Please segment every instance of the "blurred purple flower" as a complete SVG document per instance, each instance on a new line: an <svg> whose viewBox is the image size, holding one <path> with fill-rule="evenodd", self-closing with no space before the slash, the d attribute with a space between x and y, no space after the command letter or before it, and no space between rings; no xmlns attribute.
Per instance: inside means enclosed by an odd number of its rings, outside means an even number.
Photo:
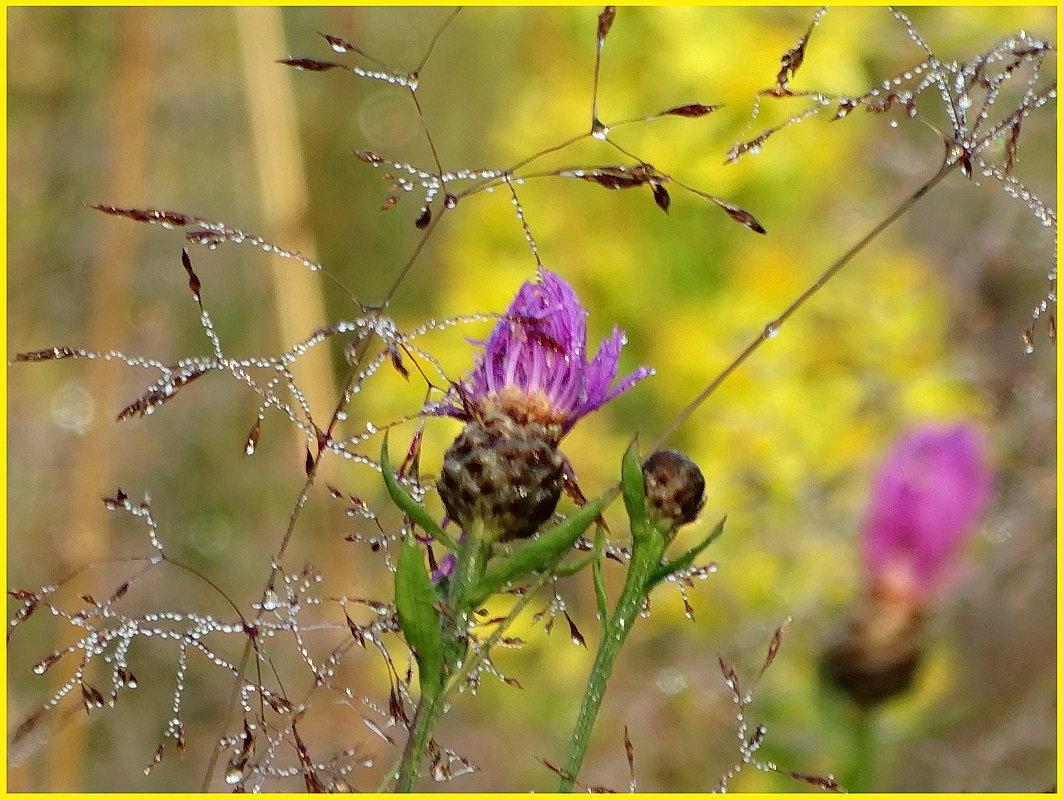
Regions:
<svg viewBox="0 0 1063 800"><path fill-rule="evenodd" d="M990 495L993 477L986 458L985 442L977 429L970 425L963 424L948 428L925 426L912 430L897 443L876 477L867 514L863 539L864 561L871 578L877 586L908 595L920 603L929 600L950 577L961 547L980 517Z"/></svg>
<svg viewBox="0 0 1063 800"><path fill-rule="evenodd" d="M460 405L441 403L428 411L433 414L450 416L467 421L485 410L495 408L510 416L530 416L540 422L559 427L559 436L564 435L579 420L654 372L651 368L641 367L613 385L617 375L620 351L626 342L626 335L615 325L611 336L604 339L594 359L587 362L586 312L570 285L556 274L542 267L536 282L524 282L506 313L495 326L486 342L476 342L484 347L470 374L455 386Z"/></svg>

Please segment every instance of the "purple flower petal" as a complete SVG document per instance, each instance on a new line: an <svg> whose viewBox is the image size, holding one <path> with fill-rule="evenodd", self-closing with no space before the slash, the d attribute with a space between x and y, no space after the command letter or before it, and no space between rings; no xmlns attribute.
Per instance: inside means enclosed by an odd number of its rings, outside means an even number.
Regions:
<svg viewBox="0 0 1063 800"><path fill-rule="evenodd" d="M437 569L431 573L430 580L433 585L439 583L439 581L453 573L457 562L457 556L453 553L448 553L439 564Z"/></svg>
<svg viewBox="0 0 1063 800"><path fill-rule="evenodd" d="M913 593L925 600L933 595L947 579L957 559L959 550L977 522L989 498L993 475L986 461L984 441L976 429L967 424L950 428L925 427L914 430L900 440L878 473L867 514L863 542L865 563L873 579L905 582Z"/></svg>
<svg viewBox="0 0 1063 800"><path fill-rule="evenodd" d="M562 436L582 417L600 407L653 372L645 366L628 375L615 385L620 353L625 341L623 332L615 327L611 337L605 339L592 362L586 360L586 313L572 287L557 274L542 268L537 281L524 283L504 316L498 321L474 362L474 368L458 385L447 399L426 408L426 413L467 419L466 404L474 408L507 393L510 398L524 396L541 408L543 398L552 421L559 424ZM464 396L460 407L453 395Z"/></svg>

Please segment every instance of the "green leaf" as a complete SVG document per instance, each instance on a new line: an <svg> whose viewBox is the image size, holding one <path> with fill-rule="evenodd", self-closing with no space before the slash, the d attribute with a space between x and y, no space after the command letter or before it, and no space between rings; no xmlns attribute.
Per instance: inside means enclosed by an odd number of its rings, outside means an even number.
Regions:
<svg viewBox="0 0 1063 800"><path fill-rule="evenodd" d="M425 565L421 549L412 535L406 535L398 557L395 579L395 601L400 628L407 644L417 659L422 696L432 699L442 688L444 680L441 616L436 607L438 598Z"/></svg>
<svg viewBox="0 0 1063 800"><path fill-rule="evenodd" d="M725 515L701 542L691 548L682 555L671 561L662 565L649 576L646 586L646 592L673 573L689 568L700 554L722 534L726 519Z"/></svg>
<svg viewBox="0 0 1063 800"><path fill-rule="evenodd" d="M569 577L577 573L589 565L598 561L598 554L592 553L579 560L557 565L554 569L554 574L558 577Z"/></svg>
<svg viewBox="0 0 1063 800"><path fill-rule="evenodd" d="M398 508L411 520L431 536L453 551L458 549L454 542L442 529L425 508L415 501L397 479L388 455L388 437L385 433L380 460L382 473L387 490L391 498Z"/></svg>
<svg viewBox="0 0 1063 800"><path fill-rule="evenodd" d="M476 607L488 597L506 585L521 579L530 574L549 569L569 551L575 541L596 519L614 492L607 492L584 506L553 528L526 543L488 568L483 577L467 597L469 607Z"/></svg>

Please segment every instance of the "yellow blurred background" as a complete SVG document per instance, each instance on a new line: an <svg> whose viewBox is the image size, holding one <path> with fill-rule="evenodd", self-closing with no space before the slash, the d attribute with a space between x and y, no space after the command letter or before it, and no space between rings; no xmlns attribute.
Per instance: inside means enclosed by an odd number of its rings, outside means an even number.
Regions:
<svg viewBox="0 0 1063 800"><path fill-rule="evenodd" d="M709 483L704 519L680 535L689 546L726 512L726 534L708 553L720 570L689 592L697 621L686 619L678 592L663 586L622 653L581 779L626 790L623 726L629 729L640 791L708 791L737 759L735 709L716 662L722 654L752 683L775 628L792 617L777 660L758 683L748 719L769 729L761 754L789 772L842 774L851 750L843 713L818 683L818 654L858 591L857 541L871 476L895 436L924 419L974 419L987 433L998 472L996 492L960 577L936 609L924 666L913 693L889 704L876 722L880 757L872 788L879 791L1047 791L1055 784L1056 355L1041 326L1035 354L1023 355L1020 335L1047 286L1054 236L994 181L951 176L866 250L721 387L667 443L698 461ZM8 8L8 354L63 345L173 360L211 353L179 262L181 234L100 215L85 203L178 210L238 226L317 259L364 304L377 303L418 243L416 192L381 213L388 182L350 153L363 148L432 171L434 162L408 91L341 72L299 73L274 62L289 55L337 60L317 32L341 35L401 72L416 66L450 9ZM937 170L942 154L940 99L928 91L914 120L856 112L834 123L827 113L778 133L761 152L724 167L726 150L785 118L799 104L767 100L751 120L754 94L773 83L780 57L807 29L811 8L621 8L604 50L598 115L607 123L695 101L726 106L704 119L669 118L615 129L614 140L663 172L751 211L769 232L760 237L674 184L667 216L644 188L613 192L592 184L545 177L516 187L543 261L573 284L587 308L594 343L618 324L629 334L621 373L646 363L658 374L579 425L563 443L588 497L614 483L627 441L653 442L692 398L827 266ZM155 378L117 363L71 361L9 368L8 588L36 589L92 562L71 591L105 596L131 568L113 560L148 552L142 525L99 504L119 486L135 500L149 493L169 553L205 573L247 608L258 596L304 479L302 446L279 415L267 414L257 454L242 454L258 402L244 386L210 374L151 417L114 424L113 417ZM596 8L467 8L445 30L421 75L418 98L443 169L503 167L588 129ZM191 660L183 709L189 749L143 774L169 717L176 661L172 644L139 642L130 657L142 685L111 710L55 712L9 749L9 791L195 791L217 736L232 680L203 661ZM573 646L562 619L550 637L526 620L517 627L526 647L497 654L497 666L523 689L486 679L476 697L460 696L436 738L481 768L449 785L421 781L422 790L549 791L556 779L537 759L561 763L597 637L590 575L582 574L557 586L591 649ZM535 265L506 191L465 198L431 235L388 311L403 331L452 315L502 311ZM330 281L243 245L190 250L207 304L230 355L276 354L323 323L358 316L358 307ZM344 537L374 531L327 495L325 480L366 500L390 531L399 523L371 469L329 462L299 519L287 567L313 561L325 574L320 593L389 599L383 557ZM817 27L793 87L856 95L925 58L885 8L836 8ZM915 8L914 24L941 60L971 57L1021 29L1056 42L1054 8ZM8 648L8 737L69 675L72 664L35 677L30 666L74 635L62 621L40 612L15 631ZM375 763L347 777L354 788L371 791L397 752L369 733L355 709L323 693L304 723L316 759L356 746ZM346 436L418 410L426 387L383 369L353 401ZM1054 209L1056 180L1054 104L1024 120L1016 176ZM127 602L143 609L230 613L189 576L160 568L136 585ZM315 413L328 414L345 366L340 345L300 368ZM430 333L421 342L455 378L472 364L465 338L485 335L486 323ZM381 662L365 655L344 666L352 690L385 703ZM588 140L548 160L553 166L631 163L606 144ZM803 791L804 783L747 768L730 783L738 791ZM458 424L429 420L422 469L430 474ZM409 441L409 425L392 434L393 456ZM609 523L622 543L623 513L612 508ZM283 661L295 646L278 638L271 647ZM332 629L317 640L322 650L344 634ZM298 777L268 787L301 790ZM293 687L309 676L291 663Z"/></svg>

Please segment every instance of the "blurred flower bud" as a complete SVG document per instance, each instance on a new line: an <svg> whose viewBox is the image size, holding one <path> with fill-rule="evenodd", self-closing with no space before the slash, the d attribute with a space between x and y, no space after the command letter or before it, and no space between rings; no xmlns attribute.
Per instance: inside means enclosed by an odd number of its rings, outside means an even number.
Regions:
<svg viewBox="0 0 1063 800"><path fill-rule="evenodd" d="M823 659L824 672L829 680L859 705L868 707L908 690L913 681L921 656L920 637L924 617L923 610L903 595L890 596L883 590L864 598L842 634L828 646Z"/></svg>
<svg viewBox="0 0 1063 800"><path fill-rule="evenodd" d="M685 455L671 450L658 450L651 454L644 463L642 469L645 482L647 507L650 517L673 532L681 526L691 522L696 518L704 503L705 480L699 467Z"/></svg>
<svg viewBox="0 0 1063 800"><path fill-rule="evenodd" d="M898 441L880 469L874 482L861 540L866 582L860 603L843 632L824 654L824 670L830 680L860 705L870 706L910 689L920 658L921 636L928 605L954 572L962 546L972 531L989 497L993 476L986 459L986 446L979 432L969 424L946 428L925 426L912 430Z"/></svg>

